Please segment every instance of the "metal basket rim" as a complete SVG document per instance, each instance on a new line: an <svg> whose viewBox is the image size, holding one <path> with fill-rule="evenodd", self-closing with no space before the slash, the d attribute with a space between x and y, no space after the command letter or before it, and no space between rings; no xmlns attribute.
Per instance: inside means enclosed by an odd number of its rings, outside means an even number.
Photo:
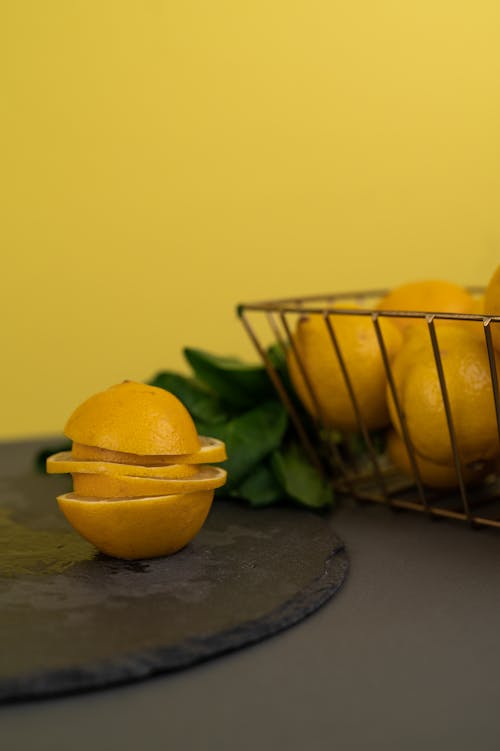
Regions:
<svg viewBox="0 0 500 751"><path fill-rule="evenodd" d="M419 311L413 310L393 309L381 310L373 307L359 308L333 306L333 302L349 299L372 298L384 296L388 290L368 290L287 297L261 301L240 303L235 307L240 318L245 311L287 314L334 315L366 316L379 317L399 317L425 319L433 318L447 320L456 320L500 323L500 315L495 315L483 313L456 313L433 310ZM482 294L485 290L484 286L467 286L467 291L473 294ZM327 303L324 305L318 305L323 301Z"/></svg>

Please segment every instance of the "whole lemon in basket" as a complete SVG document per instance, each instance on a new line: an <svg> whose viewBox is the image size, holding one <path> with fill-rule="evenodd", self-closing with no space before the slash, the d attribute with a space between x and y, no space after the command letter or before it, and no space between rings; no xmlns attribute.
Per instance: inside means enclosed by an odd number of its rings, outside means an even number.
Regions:
<svg viewBox="0 0 500 751"><path fill-rule="evenodd" d="M416 461L421 481L426 486L445 489L458 487L459 483L456 469L454 464L438 464L415 454ZM406 445L402 437L394 430L390 430L387 437L387 452L392 462L401 472L413 479L413 469ZM464 482L468 485L480 482L492 469L492 462L476 462L462 469Z"/></svg>
<svg viewBox="0 0 500 751"><path fill-rule="evenodd" d="M453 313L478 313L478 303L466 289L454 283L442 280L426 280L407 283L394 288L377 303L377 309L382 310ZM422 319L407 317L395 317L391 319L403 332L420 321Z"/></svg>
<svg viewBox="0 0 500 751"><path fill-rule="evenodd" d="M500 313L500 265L494 273L490 280L485 292L484 303L484 310L485 314L498 316ZM500 323L493 322L491 325L491 330L493 343L496 350L500 352Z"/></svg>
<svg viewBox="0 0 500 751"><path fill-rule="evenodd" d="M358 418L323 314L318 313L299 318L293 337L293 344L298 354L299 363L292 346L288 353L288 365L290 377L297 393L308 412L327 427L349 432L359 430ZM361 309L348 305L354 311L352 315L332 313L328 319L335 333L360 413L367 429L377 429L385 426L389 419L385 396L386 380L385 370L374 326L370 316L355 311ZM389 357L393 357L401 345L401 333L388 319L381 321L382 334ZM300 362L306 374L304 379Z"/></svg>
<svg viewBox="0 0 500 751"><path fill-rule="evenodd" d="M437 337L455 435L460 458L465 466L494 459L500 450L490 367L485 343L461 327L443 325L437 331ZM403 413L414 448L419 456L438 464L453 465L453 450L446 417L445 406L433 350L429 334L425 329L413 329L392 363L392 369L399 405ZM388 388L388 403L392 422L401 436L402 428L392 393ZM500 356L497 356L497 369L500 369Z"/></svg>

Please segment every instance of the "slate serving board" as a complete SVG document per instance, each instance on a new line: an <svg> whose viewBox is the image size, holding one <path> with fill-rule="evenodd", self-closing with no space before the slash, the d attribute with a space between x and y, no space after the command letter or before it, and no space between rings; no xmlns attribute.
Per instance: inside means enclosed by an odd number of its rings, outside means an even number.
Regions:
<svg viewBox="0 0 500 751"><path fill-rule="evenodd" d="M203 530L192 543L173 557L131 563L103 556L73 532L57 509L55 495L70 489L70 478L38 475L32 470L34 454L43 444L21 443L0 445L0 701L4 702L92 689L135 680L184 667L258 641L300 621L327 601L341 587L349 562L342 542L332 534L326 518L284 506L256 511L232 502L216 501Z"/></svg>

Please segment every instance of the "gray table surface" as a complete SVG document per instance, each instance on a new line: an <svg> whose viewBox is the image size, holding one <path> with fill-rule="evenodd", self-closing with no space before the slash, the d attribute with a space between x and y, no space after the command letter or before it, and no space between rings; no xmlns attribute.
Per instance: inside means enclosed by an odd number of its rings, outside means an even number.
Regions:
<svg viewBox="0 0 500 751"><path fill-rule="evenodd" d="M182 672L123 687L76 696L0 707L0 747L6 751L24 750L142 749L171 748L245 751L259 749L377 749L407 751L426 749L491 750L500 748L500 532L491 530L472 531L460 523L430 521L412 513L393 513L383 507L346 503L331 516L331 526L345 541L352 559L349 577L340 593L317 613L295 627L267 641ZM26 455L26 447L19 443L19 456Z"/></svg>

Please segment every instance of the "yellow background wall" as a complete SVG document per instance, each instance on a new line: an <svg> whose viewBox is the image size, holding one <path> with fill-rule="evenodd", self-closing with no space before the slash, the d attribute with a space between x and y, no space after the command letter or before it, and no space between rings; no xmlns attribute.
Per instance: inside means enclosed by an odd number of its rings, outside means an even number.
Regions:
<svg viewBox="0 0 500 751"><path fill-rule="evenodd" d="M1 348L0 391L0 436L9 437L59 431L72 408L88 394L125 378L144 379L161 367L182 368L180 349L185 344L249 356L251 350L233 313L235 302L292 294L389 286L412 278L445 277L461 283L484 283L500 260L500 5L497 0L295 0L70 0L4 0L0 5L1 134L0 243L2 263L0 277Z"/></svg>

